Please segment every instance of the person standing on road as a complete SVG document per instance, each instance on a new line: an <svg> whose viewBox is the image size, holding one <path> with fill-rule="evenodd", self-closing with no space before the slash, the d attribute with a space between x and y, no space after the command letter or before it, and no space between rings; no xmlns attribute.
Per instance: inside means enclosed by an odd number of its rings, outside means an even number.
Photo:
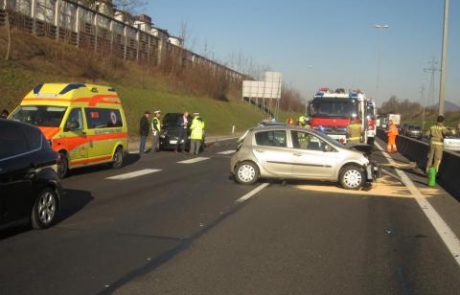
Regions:
<svg viewBox="0 0 460 295"><path fill-rule="evenodd" d="M202 119L199 115L199 113L194 113L194 117L192 121L192 123L190 127L191 131L191 138L190 151L189 151L191 155L198 155L200 150L201 145L204 134L204 129L205 125Z"/></svg>
<svg viewBox="0 0 460 295"><path fill-rule="evenodd" d="M438 170L439 172L439 167L442 160L443 152L443 142L444 138L448 135L453 134L453 132L450 132L444 125L444 117L440 115L437 119L437 123L429 128L426 134L428 138L430 143L429 148L427 164L426 171L433 167L435 168L437 174Z"/></svg>
<svg viewBox="0 0 460 295"><path fill-rule="evenodd" d="M387 133L388 140L387 143L387 149L388 153L395 153L397 152L396 139L399 134L396 124L394 124L392 120L389 120L389 127Z"/></svg>
<svg viewBox="0 0 460 295"><path fill-rule="evenodd" d="M351 124L347 126L347 142L355 143L359 143L361 142L362 132L362 127L359 118L355 118L351 120Z"/></svg>
<svg viewBox="0 0 460 295"><path fill-rule="evenodd" d="M179 150L179 146L181 146L181 150L184 154L185 152L185 147L188 135L188 119L189 114L186 110L186 112L184 112L182 116L179 117L178 122L178 139L175 150L176 154Z"/></svg>
<svg viewBox="0 0 460 295"><path fill-rule="evenodd" d="M151 124L152 136L152 152L160 151L159 150L160 137L161 127L161 122L160 118L161 116L161 112L160 110L156 110L155 112L154 110L154 117Z"/></svg>
<svg viewBox="0 0 460 295"><path fill-rule="evenodd" d="M151 113L148 111L146 111L142 117L140 121L140 130L139 128L140 138L139 153L141 156L144 152L145 154L145 146L148 135L150 130L149 125L149 117Z"/></svg>

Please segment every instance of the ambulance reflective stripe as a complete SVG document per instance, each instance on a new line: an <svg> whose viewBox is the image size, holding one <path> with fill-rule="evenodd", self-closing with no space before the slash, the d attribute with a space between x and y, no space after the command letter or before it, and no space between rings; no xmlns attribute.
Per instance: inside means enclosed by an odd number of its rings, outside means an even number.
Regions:
<svg viewBox="0 0 460 295"><path fill-rule="evenodd" d="M53 103L64 103L62 102L71 103L87 103L87 106L96 106L99 104L111 104L120 105L121 103L119 97L116 95L97 95L93 97L88 97L72 99L67 100L58 97L54 98L45 97L43 98L26 98L22 101L27 102Z"/></svg>
<svg viewBox="0 0 460 295"><path fill-rule="evenodd" d="M80 146L84 145L88 145L92 142L96 142L101 141L113 139L113 140L124 139L128 139L128 133L118 133L114 134L103 134L83 136L67 137L53 139L53 146L57 146L58 149L64 149L70 152L74 149Z"/></svg>

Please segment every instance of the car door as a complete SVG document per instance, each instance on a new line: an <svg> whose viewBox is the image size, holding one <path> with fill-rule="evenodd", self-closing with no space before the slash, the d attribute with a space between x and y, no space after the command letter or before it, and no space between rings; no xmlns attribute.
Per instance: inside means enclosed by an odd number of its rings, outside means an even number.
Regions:
<svg viewBox="0 0 460 295"><path fill-rule="evenodd" d="M268 130L264 131L256 132L254 136L255 144L253 148L253 152L260 166L269 173L276 176L290 176L292 173L292 150L287 145L287 138L285 130Z"/></svg>
<svg viewBox="0 0 460 295"><path fill-rule="evenodd" d="M16 221L23 218L28 218L30 211L27 210L27 204L32 195L32 183L31 170L33 170L33 164L31 161L31 155L32 151L28 148L26 137L19 124L13 124L1 123L0 142L0 194L1 220L2 224Z"/></svg>
<svg viewBox="0 0 460 295"><path fill-rule="evenodd" d="M85 130L84 125L82 110L81 108L74 108L70 110L70 111L64 126L64 131L61 138L65 139L66 144L70 157L70 162L77 162L86 159L88 156L88 151L87 134L83 131Z"/></svg>
<svg viewBox="0 0 460 295"><path fill-rule="evenodd" d="M334 169L340 160L337 150L336 150L319 137L307 131L291 130L292 150L292 154L294 158L293 163L293 174L300 178L323 179L328 179L333 177L334 173Z"/></svg>

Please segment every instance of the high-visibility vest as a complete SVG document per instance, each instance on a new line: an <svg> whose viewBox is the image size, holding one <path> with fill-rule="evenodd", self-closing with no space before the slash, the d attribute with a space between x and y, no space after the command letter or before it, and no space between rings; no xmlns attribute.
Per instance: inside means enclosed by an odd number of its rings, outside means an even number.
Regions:
<svg viewBox="0 0 460 295"><path fill-rule="evenodd" d="M399 135L398 129L397 128L395 124L391 124L389 127L389 131L388 129L387 134L389 136L395 136Z"/></svg>
<svg viewBox="0 0 460 295"><path fill-rule="evenodd" d="M361 131L362 129L361 124L357 123L351 123L353 124L349 125L347 129L348 133L348 141L360 141L361 139Z"/></svg>
<svg viewBox="0 0 460 295"><path fill-rule="evenodd" d="M193 140L201 140L203 137L204 131L204 127L205 125L203 121L197 118L194 118L190 127L191 131L191 133L190 138Z"/></svg>
<svg viewBox="0 0 460 295"><path fill-rule="evenodd" d="M151 127L153 132L156 131L155 126L158 128L158 131L161 131L161 120L160 120L156 117L154 117L152 121L152 125Z"/></svg>

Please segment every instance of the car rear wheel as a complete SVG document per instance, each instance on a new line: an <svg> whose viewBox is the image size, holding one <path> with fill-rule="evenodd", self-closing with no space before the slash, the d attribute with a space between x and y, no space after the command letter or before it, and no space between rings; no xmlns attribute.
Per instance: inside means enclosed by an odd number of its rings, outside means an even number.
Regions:
<svg viewBox="0 0 460 295"><path fill-rule="evenodd" d="M235 179L238 183L243 184L252 184L256 182L258 180L259 176L259 171L257 165L252 162L242 162L237 165L235 171Z"/></svg>
<svg viewBox="0 0 460 295"><path fill-rule="evenodd" d="M68 174L68 160L67 155L66 153L61 151L60 153L59 151L58 171L57 172L59 178L62 179Z"/></svg>
<svg viewBox="0 0 460 295"><path fill-rule="evenodd" d="M47 187L41 191L38 197L35 202L34 206L32 210L31 219L32 227L36 229L44 229L50 227L55 222L57 214L58 206L58 194L53 188Z"/></svg>
<svg viewBox="0 0 460 295"><path fill-rule="evenodd" d="M343 188L355 190L360 188L364 185L365 179L365 175L363 169L357 165L349 165L342 169L342 170L340 174L340 178L339 181Z"/></svg>
<svg viewBox="0 0 460 295"><path fill-rule="evenodd" d="M119 147L118 147L115 152L113 156L113 160L112 167L116 169L121 168L123 165L124 157L123 148Z"/></svg>

